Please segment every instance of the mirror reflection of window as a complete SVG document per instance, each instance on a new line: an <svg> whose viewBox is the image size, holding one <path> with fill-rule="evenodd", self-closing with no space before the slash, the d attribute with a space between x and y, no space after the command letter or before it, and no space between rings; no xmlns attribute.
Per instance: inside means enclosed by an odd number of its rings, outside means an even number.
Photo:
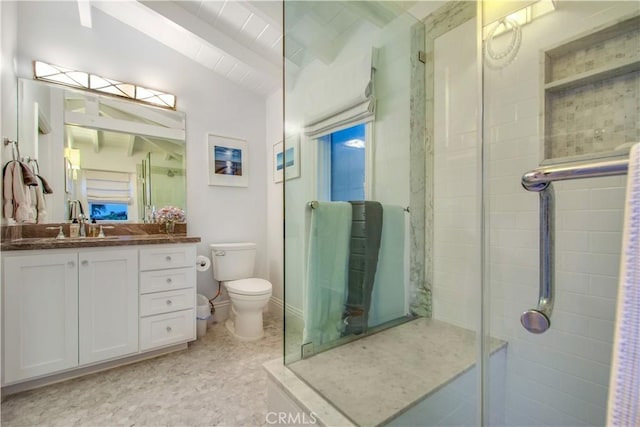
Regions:
<svg viewBox="0 0 640 427"><path fill-rule="evenodd" d="M133 194L132 175L128 173L93 170L84 170L82 180L83 196L86 200L89 207L90 218L105 221L128 221L131 216L129 212L134 200Z"/></svg>
<svg viewBox="0 0 640 427"><path fill-rule="evenodd" d="M90 219L98 221L128 221L128 205L124 203L90 203L89 205L90 215Z"/></svg>

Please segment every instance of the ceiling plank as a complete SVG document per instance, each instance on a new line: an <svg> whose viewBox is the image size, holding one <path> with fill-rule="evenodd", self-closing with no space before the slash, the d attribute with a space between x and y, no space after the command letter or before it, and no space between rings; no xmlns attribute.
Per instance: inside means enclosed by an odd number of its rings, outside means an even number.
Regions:
<svg viewBox="0 0 640 427"><path fill-rule="evenodd" d="M212 47L220 49L228 55L233 57L254 69L262 72L269 81L278 84L281 79L281 67L279 63L275 63L266 57L259 54L238 42L224 33L209 25L200 19L179 6L171 2L161 1L157 1L151 2L145 1L141 3L150 9L168 19L197 36Z"/></svg>

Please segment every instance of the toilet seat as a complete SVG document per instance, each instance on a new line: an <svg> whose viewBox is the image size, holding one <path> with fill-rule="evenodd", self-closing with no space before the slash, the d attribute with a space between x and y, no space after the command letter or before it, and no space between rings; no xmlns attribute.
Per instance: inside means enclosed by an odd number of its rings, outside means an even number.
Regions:
<svg viewBox="0 0 640 427"><path fill-rule="evenodd" d="M263 295L271 293L272 289L272 285L268 280L257 278L250 278L246 279L242 279L229 281L224 282L228 292L243 295Z"/></svg>

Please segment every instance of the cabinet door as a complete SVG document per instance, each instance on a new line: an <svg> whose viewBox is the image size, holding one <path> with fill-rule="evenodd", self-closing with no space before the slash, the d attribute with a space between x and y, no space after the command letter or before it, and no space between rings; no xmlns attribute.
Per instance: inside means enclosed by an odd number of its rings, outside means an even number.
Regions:
<svg viewBox="0 0 640 427"><path fill-rule="evenodd" d="M119 248L96 251L79 252L79 356L80 364L96 362L138 352L138 258L136 249L124 250Z"/></svg>
<svg viewBox="0 0 640 427"><path fill-rule="evenodd" d="M76 253L53 253L45 254L18 256L5 256L3 260L3 332L4 336L3 355L3 376L5 384L74 367L78 365L78 314L77 310L78 296L78 270Z"/></svg>

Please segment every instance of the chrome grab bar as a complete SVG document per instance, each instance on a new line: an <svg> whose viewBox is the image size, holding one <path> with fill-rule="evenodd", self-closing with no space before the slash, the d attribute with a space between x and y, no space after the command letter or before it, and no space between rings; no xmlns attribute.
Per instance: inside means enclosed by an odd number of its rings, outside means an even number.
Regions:
<svg viewBox="0 0 640 427"><path fill-rule="evenodd" d="M541 167L525 173L522 177L522 184L525 189L529 191L543 191L549 183L555 181L585 178L610 176L626 174L628 169L628 159L608 160L597 162L591 162L571 163Z"/></svg>
<svg viewBox="0 0 640 427"><path fill-rule="evenodd" d="M573 163L541 167L525 173L522 177L522 185L528 191L540 192L540 233L539 238L540 250L539 297L537 308L525 311L520 318L522 326L529 332L538 334L549 330L554 303L555 283L555 197L552 182L573 179L622 175L626 174L628 169L628 159Z"/></svg>

